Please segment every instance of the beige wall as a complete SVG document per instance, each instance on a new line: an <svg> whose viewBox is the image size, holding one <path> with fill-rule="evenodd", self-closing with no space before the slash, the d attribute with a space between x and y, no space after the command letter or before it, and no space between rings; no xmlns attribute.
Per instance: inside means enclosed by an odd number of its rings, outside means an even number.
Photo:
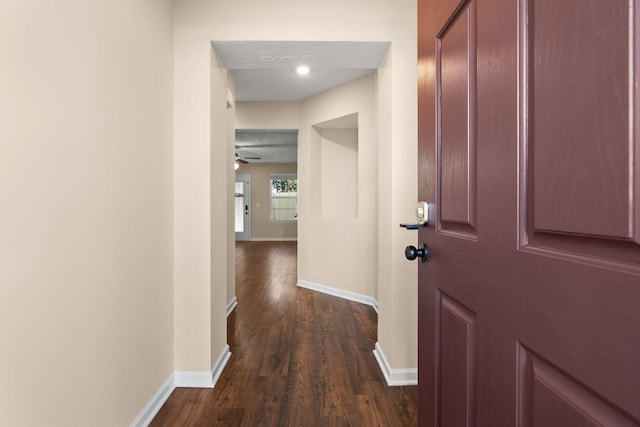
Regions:
<svg viewBox="0 0 640 427"><path fill-rule="evenodd" d="M374 72L368 76L306 100L302 104L299 146L300 209L298 258L298 277L302 280L367 296L377 298L377 202L377 181L378 143L375 110L376 76ZM340 200L329 192L341 188L341 184L332 179L340 175L348 181L344 187L350 194L343 195L346 202L352 205L354 199L358 202L346 214L337 204ZM357 115L357 129L335 129L325 123L350 115ZM337 145L338 140L349 146L357 145L357 152Z"/></svg>
<svg viewBox="0 0 640 427"><path fill-rule="evenodd" d="M417 264L408 262L404 256L405 246L417 244L417 232L400 228L398 224L414 219L417 193L417 64L408 64L415 56L416 27L415 9L401 8L396 12L406 15L406 26L398 43L392 44L391 51L378 71L378 135L379 139L378 200L378 299L380 306L378 340L393 369L417 368Z"/></svg>
<svg viewBox="0 0 640 427"><path fill-rule="evenodd" d="M173 302L172 49L172 12L170 0L114 1L91 2L68 0L62 2L7 0L0 3L0 179L0 321L2 379L0 389L0 426L128 426L173 371Z"/></svg>
<svg viewBox="0 0 640 427"><path fill-rule="evenodd" d="M235 124L237 129L298 129L300 122L300 104L297 102L238 102L236 106L236 120Z"/></svg>
<svg viewBox="0 0 640 427"><path fill-rule="evenodd" d="M270 220L270 174L297 174L297 164L287 163L279 163L275 164L267 163L252 163L241 165L236 172L240 174L247 174L251 176L251 239L267 239L271 240L284 239L297 239L297 221L293 222L273 221Z"/></svg>
<svg viewBox="0 0 640 427"><path fill-rule="evenodd" d="M319 145L318 150L320 155L314 161L311 166L317 161L316 166L319 170L319 182L313 183L317 188L311 190L311 196L318 199L320 216L324 218L358 218L359 192L359 169L358 130L356 123L355 128L316 128L311 133L317 133L317 138L312 138L310 143ZM373 101L373 85L365 99ZM374 154L378 144L369 142L369 148ZM371 184L377 184L375 174L369 177ZM375 205L371 205L371 210L375 213ZM375 157L370 164L375 165ZM317 216L317 212L312 212L313 216ZM372 111L374 106L372 101L371 106ZM374 135L374 141L378 138Z"/></svg>
<svg viewBox="0 0 640 427"><path fill-rule="evenodd" d="M402 248L415 242L415 235L396 226L411 217L417 192L416 0L372 3L368 0L310 2L241 0L231 2L219 0L62 1L6 0L0 3L0 185L0 335L3 340L0 363L5 368L0 395L0 424L15 426L128 425L174 370L207 371L226 345L225 305L233 290L232 142L233 110L219 107L233 83L216 60L210 40L390 40L393 45L376 81L378 145L377 272L373 272L373 284L357 285L354 291L376 296L380 302L379 340L393 368L416 367L416 266L403 260ZM338 238L349 233L346 222L330 230ZM281 123L268 118L274 128L291 128L288 115ZM310 107L307 120L297 117L295 122L309 124L318 120ZM359 204L371 199L359 188ZM349 242L363 254L369 248ZM303 252L300 263L308 263L308 254Z"/></svg>
<svg viewBox="0 0 640 427"><path fill-rule="evenodd" d="M210 109L211 125L210 160L211 168L209 188L210 194L209 202L210 206L210 278L208 282L210 302L210 319L207 332L210 343L210 355L206 360L209 369L211 369L227 344L226 328L221 329L216 326L226 323L226 306L235 295L235 253L234 208L235 180L233 175L235 132L234 124L235 118L235 108L227 106L228 92L235 93L234 79L212 47L211 49L211 62ZM188 305L176 304L176 324L183 327L181 320L185 318L185 307L188 312ZM178 360L183 364L186 360L181 356Z"/></svg>
<svg viewBox="0 0 640 427"><path fill-rule="evenodd" d="M226 283L209 283L211 246L210 236L209 177L214 172L209 155L211 139L210 106L210 41L218 40L387 40L392 42L389 54L377 80L378 174L379 186L378 205L377 248L372 256L377 259L377 283L360 290L366 294L370 288L380 301L379 342L393 368L414 368L417 364L417 267L404 259L403 250L406 245L415 244L416 234L400 229L398 224L413 218L417 192L417 90L416 1L407 0L372 3L368 0L310 2L242 0L231 2L219 0L174 0L175 78L174 82L175 114L174 126L175 138L176 211L175 254L176 285L196 301L211 299L209 292L226 294ZM210 323L210 314L204 306L191 311L177 303L176 310L186 314L175 327L183 336L176 339L180 369L202 370L210 356L203 347L198 334L189 334L190 327ZM222 334L226 323L211 325ZM301 220L299 226L299 243L304 239ZM366 246L358 245L359 254L367 253ZM308 255L302 254L301 263L308 262ZM226 247L227 242L212 243ZM299 177L304 172L299 164Z"/></svg>

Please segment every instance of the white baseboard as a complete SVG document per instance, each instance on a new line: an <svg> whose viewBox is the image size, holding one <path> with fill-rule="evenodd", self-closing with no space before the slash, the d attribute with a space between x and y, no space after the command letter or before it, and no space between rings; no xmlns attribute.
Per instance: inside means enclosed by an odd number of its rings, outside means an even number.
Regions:
<svg viewBox="0 0 640 427"><path fill-rule="evenodd" d="M222 352L212 367L211 371L175 371L175 387L196 388L213 388L231 356L228 345L226 345Z"/></svg>
<svg viewBox="0 0 640 427"><path fill-rule="evenodd" d="M225 347L220 355L214 364L211 371L212 387L214 387L231 356L229 345L225 345Z"/></svg>
<svg viewBox="0 0 640 427"><path fill-rule="evenodd" d="M172 372L170 376L155 394L148 402L136 418L131 422L130 427L147 427L172 393L175 388L175 376Z"/></svg>
<svg viewBox="0 0 640 427"><path fill-rule="evenodd" d="M378 303L375 298L327 286L303 280L299 279L297 281L297 286L319 292L367 305L373 307L377 314L379 311Z"/></svg>
<svg viewBox="0 0 640 427"><path fill-rule="evenodd" d="M234 296L231 301L227 304L226 311L227 318L230 315L237 306L238 305L238 301L236 296Z"/></svg>
<svg viewBox="0 0 640 427"><path fill-rule="evenodd" d="M265 238L253 237L249 240L252 241L296 241L299 239L295 238Z"/></svg>
<svg viewBox="0 0 640 427"><path fill-rule="evenodd" d="M378 342L376 343L373 353L382 371L386 381L389 386L403 386L418 385L418 373L417 369L392 369L389 364Z"/></svg>
<svg viewBox="0 0 640 427"><path fill-rule="evenodd" d="M210 371L175 371L160 388L142 410L130 425L130 427L147 427L172 393L175 388L179 387L202 388L213 388L218 380L231 355L228 344L226 345Z"/></svg>
<svg viewBox="0 0 640 427"><path fill-rule="evenodd" d="M373 301L372 306L377 314L379 314L379 308L378 301L374 298L372 298Z"/></svg>
<svg viewBox="0 0 640 427"><path fill-rule="evenodd" d="M175 371L175 385L178 389L180 387L191 388L213 388L212 374L211 371Z"/></svg>

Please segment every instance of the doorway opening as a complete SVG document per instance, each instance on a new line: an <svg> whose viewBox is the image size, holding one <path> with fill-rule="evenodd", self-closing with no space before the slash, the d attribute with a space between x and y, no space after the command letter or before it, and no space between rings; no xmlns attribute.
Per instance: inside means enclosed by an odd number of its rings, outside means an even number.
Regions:
<svg viewBox="0 0 640 427"><path fill-rule="evenodd" d="M251 237L251 212L250 208L251 204L251 174L236 174L235 179L235 198L234 209L235 237L236 241L248 241Z"/></svg>
<svg viewBox="0 0 640 427"><path fill-rule="evenodd" d="M250 236L238 234L238 239L261 240L297 240L297 286L367 304L378 310L378 278L381 273L377 257L363 256L351 263L353 254L365 247L378 254L379 176L386 176L387 169L380 170L379 135L387 135L389 130L388 102L391 79L388 51L390 44L385 42L303 42L290 44L286 42L245 42L262 48L253 58L270 59L259 64L235 63L220 52L231 47L227 42L212 42L227 67L228 82L235 92L232 124L235 134L234 149L236 168L235 173L250 175L251 202L237 201L237 217L251 217ZM290 87L277 92L277 96L305 83L305 79L345 73L354 70L352 77L321 89L316 93L300 95L296 98L275 98L261 92L264 97L250 98L245 91L261 80L260 89L273 88L261 79L278 74L280 78L289 72ZM275 177L291 176L299 180L299 200L292 209L288 206L280 212L294 212L294 218L273 218L274 199L271 194ZM279 141L256 142L261 132L266 140L283 131L291 131L300 142L295 162L286 166L266 161L265 157L286 145ZM301 52L320 44L333 60L328 68L312 67L308 76L300 78L295 75L295 61L314 56L313 50L297 55L281 53L283 46ZM370 48L378 53L369 64L355 63L352 59L363 56L347 53L355 47L360 54ZM260 228L258 216L266 218L265 225L276 232L265 233ZM270 197L259 196L261 185ZM228 288L228 298L234 298L233 289ZM288 228L293 228L293 234L288 234ZM316 66L322 59L316 58Z"/></svg>
<svg viewBox="0 0 640 427"><path fill-rule="evenodd" d="M298 129L255 129L235 128L236 180L236 240L271 241L296 241L298 236L297 223L298 214L297 191L297 161ZM264 114L276 110L277 106L262 108L258 105L239 103L236 106L237 115L245 117L236 121L236 126L258 126L266 124L262 118ZM246 117L248 108L259 116L251 120ZM244 192L240 191L241 180L247 188ZM285 115L290 106L284 112L278 113Z"/></svg>

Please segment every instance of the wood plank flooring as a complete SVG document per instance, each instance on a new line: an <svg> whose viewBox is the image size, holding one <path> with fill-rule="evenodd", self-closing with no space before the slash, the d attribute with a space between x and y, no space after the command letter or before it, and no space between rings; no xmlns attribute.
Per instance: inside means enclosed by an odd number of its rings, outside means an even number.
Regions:
<svg viewBox="0 0 640 427"><path fill-rule="evenodd" d="M296 287L296 242L238 242L236 249L236 294L239 304L228 320L228 338L232 356L214 389L176 389L155 418L151 426L359 426L417 426L417 387L388 387L373 355L377 331L377 316L372 307Z"/></svg>

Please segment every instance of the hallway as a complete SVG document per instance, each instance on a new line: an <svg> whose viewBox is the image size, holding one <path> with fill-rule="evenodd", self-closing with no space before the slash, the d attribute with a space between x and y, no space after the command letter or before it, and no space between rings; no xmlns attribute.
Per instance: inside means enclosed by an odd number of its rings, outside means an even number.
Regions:
<svg viewBox="0 0 640 427"><path fill-rule="evenodd" d="M377 316L372 307L296 287L296 242L236 242L236 295L239 303L228 319L228 339L232 356L214 389L176 389L156 417L151 426L355 426L414 426L417 422L416 396L418 387L388 387L373 355L377 332Z"/></svg>

